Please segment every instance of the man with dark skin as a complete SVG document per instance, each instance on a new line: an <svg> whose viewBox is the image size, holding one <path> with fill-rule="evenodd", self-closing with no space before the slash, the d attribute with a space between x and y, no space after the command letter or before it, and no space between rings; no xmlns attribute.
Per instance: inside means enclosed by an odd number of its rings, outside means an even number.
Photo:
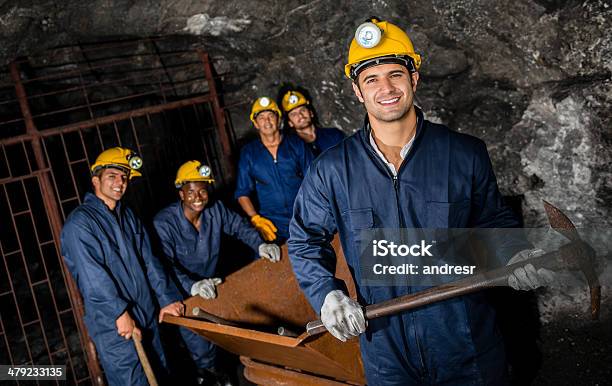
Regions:
<svg viewBox="0 0 612 386"><path fill-rule="evenodd" d="M265 243L256 230L249 225L245 219L229 209L220 201L211 200L209 190L214 182L210 168L199 161L194 160L183 163L177 172L175 183L180 200L160 211L154 218L154 225L163 249L163 253L170 263L181 290L185 296L200 296L205 299L212 299L216 297L216 288L223 280L217 276L217 265L221 248L222 234L226 234L243 242L263 257L273 262L280 260L280 250L277 245ZM198 384L228 384L229 377L221 372L215 362L216 356L216 347L198 335L181 326L179 330L198 369Z"/></svg>
<svg viewBox="0 0 612 386"><path fill-rule="evenodd" d="M70 214L62 230L61 239L62 255L81 292L85 306L85 323L94 342L109 385L149 385L132 342L127 341L135 335L141 336L157 375L166 375L166 360L160 341L157 323L167 314L178 316L182 315L184 307L180 301L181 297L176 288L166 275L160 262L152 253L148 236L141 222L126 205L120 204L130 179L141 175L139 171L142 161L132 150L121 148L111 148L100 154L91 169L92 175L91 181L94 193L87 193L82 204ZM157 301L162 307L156 316Z"/></svg>

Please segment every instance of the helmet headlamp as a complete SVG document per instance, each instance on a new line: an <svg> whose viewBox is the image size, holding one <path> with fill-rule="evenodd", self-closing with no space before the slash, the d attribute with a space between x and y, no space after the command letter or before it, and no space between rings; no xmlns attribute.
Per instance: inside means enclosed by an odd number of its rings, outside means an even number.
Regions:
<svg viewBox="0 0 612 386"><path fill-rule="evenodd" d="M261 99L260 97L259 103L262 107L266 107L270 105L270 100L266 97L262 97Z"/></svg>
<svg viewBox="0 0 612 386"><path fill-rule="evenodd" d="M203 177L209 177L211 174L211 168L207 165L201 165L198 169L198 174Z"/></svg>
<svg viewBox="0 0 612 386"><path fill-rule="evenodd" d="M356 29L355 35L355 39L357 43L362 47L367 49L372 48L376 46L380 43L382 35L382 31L377 25L370 21L363 23Z"/></svg>
<svg viewBox="0 0 612 386"><path fill-rule="evenodd" d="M133 152L133 153L128 154L127 158L129 167L134 170L137 170L141 168L143 164L143 160L142 159L138 154Z"/></svg>

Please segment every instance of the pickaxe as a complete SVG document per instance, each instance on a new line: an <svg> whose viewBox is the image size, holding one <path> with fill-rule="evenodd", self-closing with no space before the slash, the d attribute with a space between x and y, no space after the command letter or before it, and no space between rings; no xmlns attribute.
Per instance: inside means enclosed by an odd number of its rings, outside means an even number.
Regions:
<svg viewBox="0 0 612 386"><path fill-rule="evenodd" d="M546 268L554 271L564 269L583 271L590 288L591 302L591 316L593 320L598 319L600 306L601 289L597 273L594 268L595 264L595 252L593 248L582 240L571 220L560 210L548 202L543 201L545 210L551 227L568 239L569 243L564 245L557 250L537 257L476 275L450 283L430 288L420 292L399 297L375 304L366 306L364 312L366 320L394 314L451 298L471 293L490 287L507 285L509 276L513 273L516 268L522 267L528 263L533 265L535 269ZM319 320L308 322L306 328L309 335L315 335L327 331L323 323Z"/></svg>

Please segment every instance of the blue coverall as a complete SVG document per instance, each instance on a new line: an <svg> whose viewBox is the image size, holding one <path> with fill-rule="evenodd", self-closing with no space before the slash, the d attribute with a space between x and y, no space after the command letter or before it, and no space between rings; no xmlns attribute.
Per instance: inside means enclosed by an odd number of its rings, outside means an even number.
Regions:
<svg viewBox="0 0 612 386"><path fill-rule="evenodd" d="M370 128L368 123L359 131L322 155L313 163L296 198L288 245L291 262L298 281L315 310L319 312L326 296L331 290L344 289L343 283L334 278L335 255L330 243L335 232L339 233L344 254L354 276L360 304L373 304L423 289L409 286L364 286L360 280L360 231L373 228L421 228L518 227L518 221L508 207L503 204L485 144L477 138L452 131L444 126L424 120L422 113L417 107L418 124L415 139L395 178L369 142ZM495 312L481 292L436 303L396 315L370 320L366 332L360 336L360 344L368 385L475 384L501 385L507 382L506 365L503 342L496 326ZM526 246L522 245L504 245L507 250L497 250L500 255L509 256Z"/></svg>
<svg viewBox="0 0 612 386"><path fill-rule="evenodd" d="M288 229L293 210L293 205L295 197L305 174L313 158L312 152L307 149L305 144L300 138L293 134L283 134L281 142L278 147L276 160L275 160L259 138L247 144L242 148L238 168L237 184L235 194L236 199L242 196L251 196L255 192L259 205L259 214L272 221L278 230L277 235L280 241L286 240L289 235Z"/></svg>
<svg viewBox="0 0 612 386"><path fill-rule="evenodd" d="M126 309L143 333L143 344L153 367L165 374L166 362L159 335L157 318L159 309L157 301L161 307L182 299L175 286L166 275L160 262L152 253L149 239L143 225L130 209L118 202L114 212L110 211L103 201L91 193L87 193L82 204L71 213L62 229L61 238L62 255L80 290L85 307L85 323L97 349L98 355L109 384L121 386L130 385L148 385L147 381L132 341L119 336L117 332L116 320Z"/></svg>
<svg viewBox="0 0 612 386"><path fill-rule="evenodd" d="M219 201L210 204L201 213L201 223L199 231L188 221L184 214L180 200L161 210L154 218L154 225L162 245L164 254L169 260L174 270L176 277L185 296L190 296L191 287L197 281L215 276L221 243L222 233L235 237L257 252L258 246L264 242L257 231L249 225L245 219L227 208ZM216 350L214 345L186 328L180 327L180 332L198 368L209 368L214 366Z"/></svg>
<svg viewBox="0 0 612 386"><path fill-rule="evenodd" d="M316 139L312 142L307 144L313 153L314 157L316 157L324 151L342 141L345 137L343 132L336 128L316 128L315 132L316 134Z"/></svg>

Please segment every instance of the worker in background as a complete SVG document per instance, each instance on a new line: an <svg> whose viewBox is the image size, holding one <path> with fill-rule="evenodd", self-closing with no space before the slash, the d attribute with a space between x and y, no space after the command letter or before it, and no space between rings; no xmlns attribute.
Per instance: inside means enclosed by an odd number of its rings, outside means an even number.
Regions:
<svg viewBox="0 0 612 386"><path fill-rule="evenodd" d="M127 206L121 203L131 178L141 176L142 159L134 152L128 149L117 147L102 152L91 167L94 194L86 193L83 203L70 214L61 232L61 248L64 259L80 290L85 307L85 323L96 348L109 385L149 385L133 343L129 338L137 334L142 336L142 343L154 368L162 378L167 373L166 360L159 337L158 325L164 314L179 316L183 314L182 298L174 285L164 272L161 263L152 253L148 236L142 223Z"/></svg>
<svg viewBox="0 0 612 386"><path fill-rule="evenodd" d="M351 79L355 96L365 107L367 114L364 126L356 133L321 155L312 165L296 198L294 217L290 225L289 254L298 282L329 332L342 341L360 335L360 347L368 385L408 385L441 384L502 385L508 382L503 342L496 328L494 311L483 292L450 299L399 314L370 320L366 326L362 305L373 304L420 290L411 286L366 286L360 282L360 254L363 231L375 228L491 228L518 227L519 223L508 207L503 203L485 144L480 139L453 131L445 126L428 121L414 102L419 76L420 56L414 52L412 42L403 30L389 22L372 19L359 26L351 43L345 73ZM348 297L343 283L334 278L335 254L329 242L338 231L347 262L354 277L358 295L357 301ZM516 288L529 289L545 284L550 280L549 273L527 265L515 270L508 283ZM502 252L513 263L532 255L532 251L516 251L526 246L505 244Z"/></svg>
<svg viewBox="0 0 612 386"><path fill-rule="evenodd" d="M210 200L210 190L214 180L209 166L203 165L200 161L192 160L181 165L176 174L175 184L180 200L161 210L154 218L154 224L165 255L171 264L176 278L184 295L200 296L206 299L216 298L216 286L222 282L216 271L221 245L222 233L236 238L250 247L262 257L274 262L280 261L280 250L277 245L265 243L255 229L242 217L225 207L222 202ZM229 377L221 372L215 362L216 350L214 345L186 328L180 327L180 332L198 369L198 384L229 384Z"/></svg>
<svg viewBox="0 0 612 386"><path fill-rule="evenodd" d="M260 137L245 145L241 150L235 195L241 207L250 218L252 224L261 234L266 241L275 241L280 244L289 237L288 227L293 211L294 200L305 173L313 157L312 153L307 149L305 143L293 134L280 132L281 112L274 100L267 97L261 97L256 100L252 106L250 117ZM258 206L254 205L254 200L258 201Z"/></svg>
<svg viewBox="0 0 612 386"><path fill-rule="evenodd" d="M313 153L316 158L320 153L337 144L345 137L343 133L336 128L328 128L316 127L314 119L314 114L310 101L306 99L304 95L298 91L290 90L282 97L282 106L287 118L289 126L293 128L298 136L306 143Z"/></svg>

